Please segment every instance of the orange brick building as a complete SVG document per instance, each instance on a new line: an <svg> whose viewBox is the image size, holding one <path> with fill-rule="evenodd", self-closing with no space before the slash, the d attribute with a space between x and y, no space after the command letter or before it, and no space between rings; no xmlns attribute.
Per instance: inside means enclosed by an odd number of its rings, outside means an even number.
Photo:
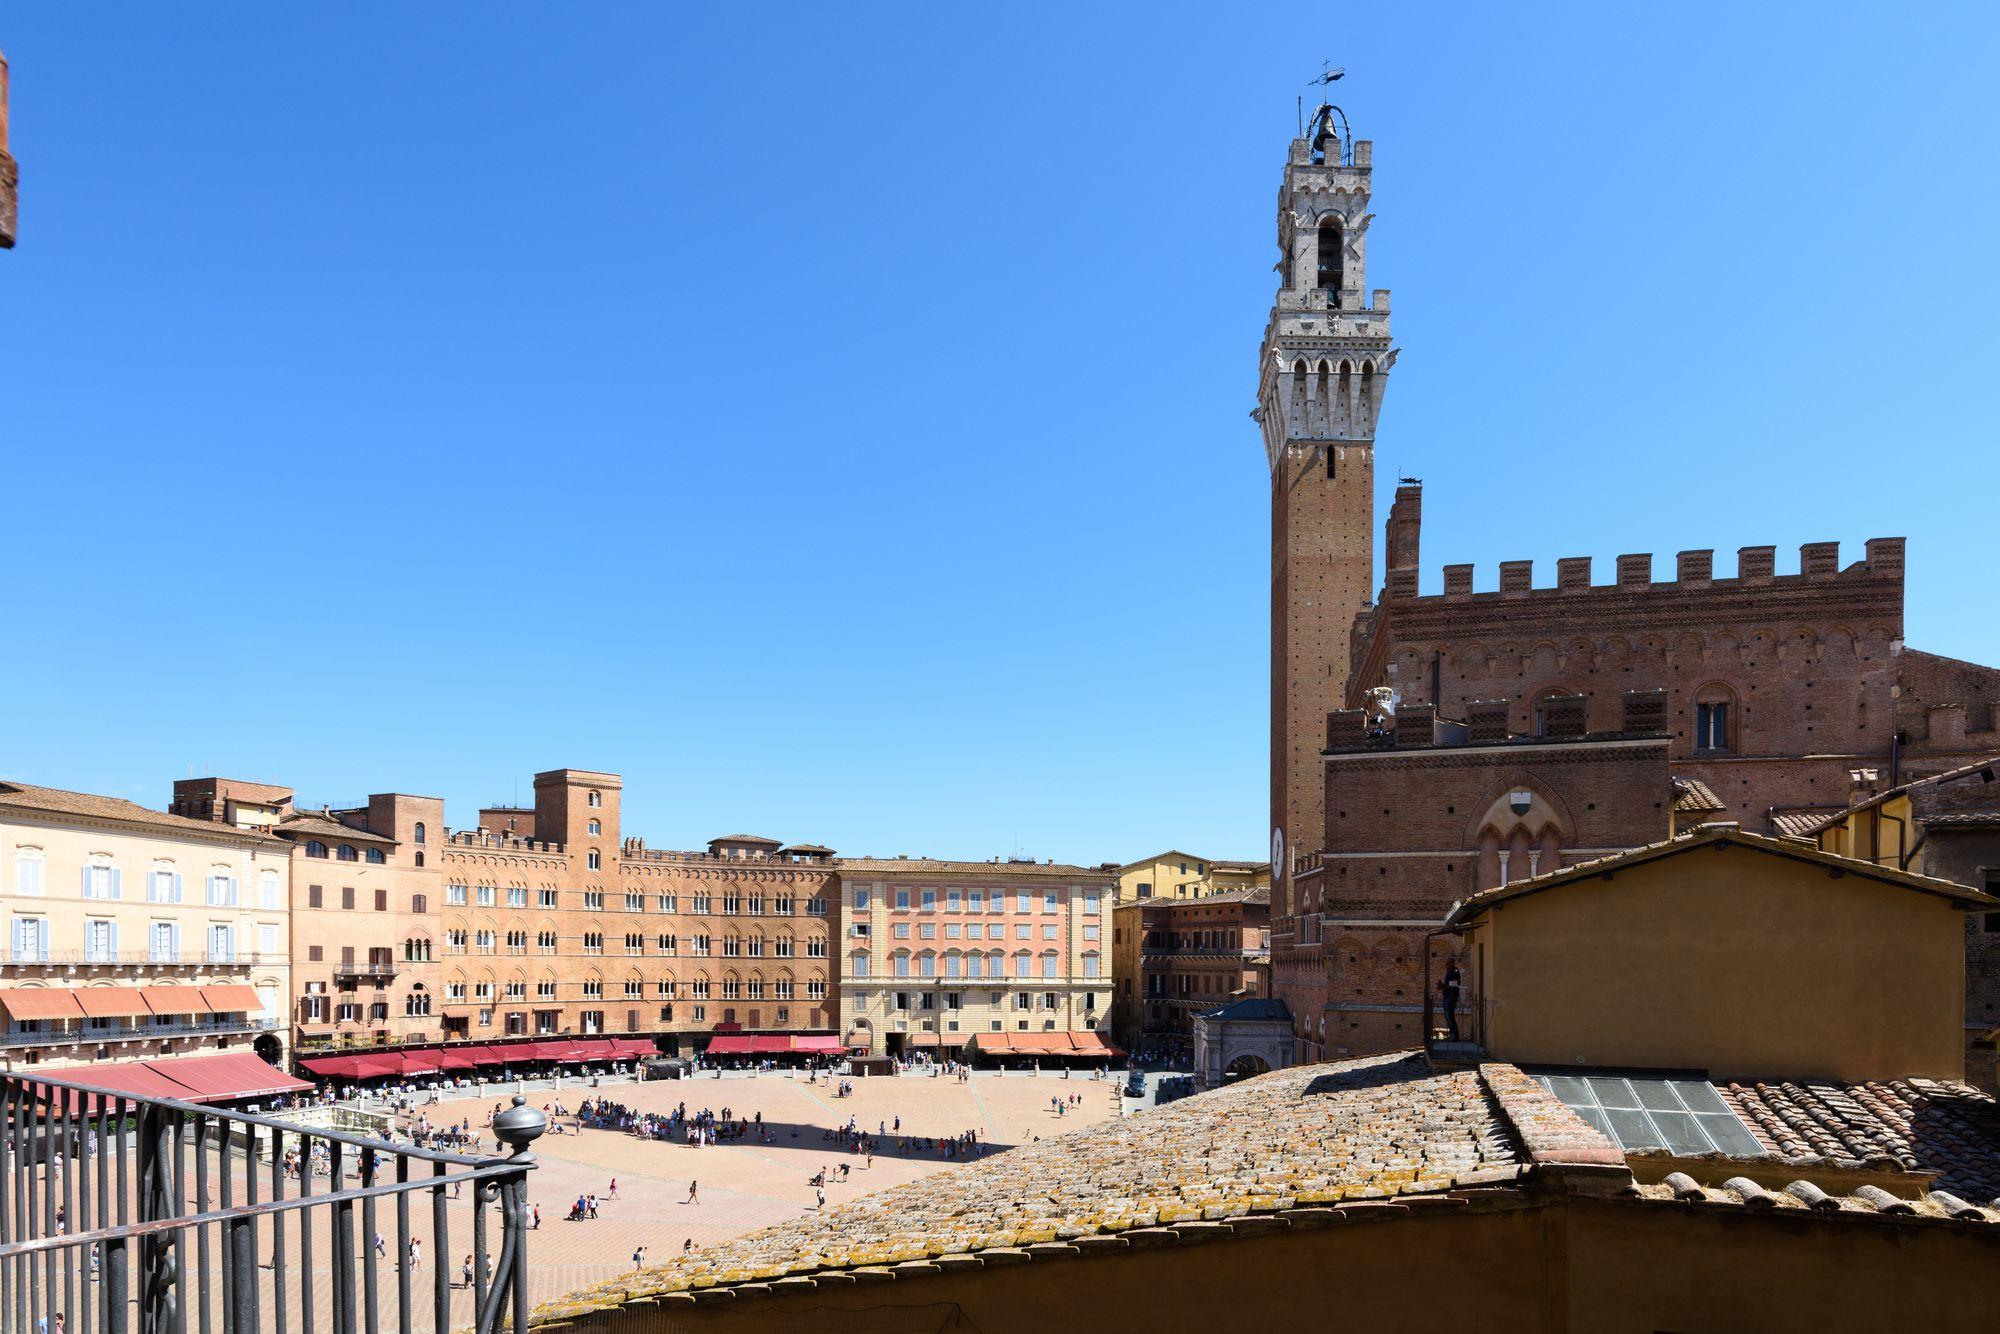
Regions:
<svg viewBox="0 0 2000 1334"><path fill-rule="evenodd" d="M1269 986L1269 888L1259 887L1181 899L1135 901L1117 906L1113 939L1117 975L1114 1022L1122 1043L1137 1050L1186 1050L1192 1038L1192 1016L1243 996L1264 996Z"/></svg>
<svg viewBox="0 0 2000 1334"><path fill-rule="evenodd" d="M714 840L705 851L659 851L622 832L618 775L565 768L536 775L534 807L485 807L474 829L448 830L441 799L384 793L353 809L299 810L289 789L219 778L176 783L174 812L272 833L292 845L293 947L301 963L290 1011L299 1052L548 1036L643 1035L682 1051L717 1031L832 1034L836 1016L831 963L836 873L831 849L744 835Z"/></svg>

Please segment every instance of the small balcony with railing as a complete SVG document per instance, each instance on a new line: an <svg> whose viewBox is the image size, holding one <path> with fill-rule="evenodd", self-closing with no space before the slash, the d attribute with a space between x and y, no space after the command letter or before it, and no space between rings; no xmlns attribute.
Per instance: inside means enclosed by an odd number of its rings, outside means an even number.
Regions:
<svg viewBox="0 0 2000 1334"><path fill-rule="evenodd" d="M510 1152L495 1158L414 1147L331 1126L310 1111L257 1115L131 1092L93 1083L87 1069L66 1077L0 1072L0 1121L8 1127L0 1168L0 1330L62 1329L80 1334L254 1334L266 1330L329 1330L337 1334L439 1334L465 1328L481 1334L526 1334L530 1306L528 1175L546 1118L519 1097L492 1121L491 1132ZM462 1287L453 1281L459 1255L471 1257L471 1279Z"/></svg>

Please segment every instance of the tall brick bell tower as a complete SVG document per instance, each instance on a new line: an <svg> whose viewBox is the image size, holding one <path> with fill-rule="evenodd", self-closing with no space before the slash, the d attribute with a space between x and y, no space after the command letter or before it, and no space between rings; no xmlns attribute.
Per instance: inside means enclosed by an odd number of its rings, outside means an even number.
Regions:
<svg viewBox="0 0 2000 1334"><path fill-rule="evenodd" d="M1308 1023L1318 1002L1285 996L1283 953L1297 937L1292 876L1298 858L1325 846L1322 753L1326 714L1345 705L1351 625L1370 600L1373 569L1373 445L1388 374L1397 354L1390 346L1389 291L1365 289L1372 142L1353 140L1339 108L1321 106L1308 137L1292 140L1278 202L1279 287L1260 350L1258 405L1252 415L1262 429L1272 483L1271 804L1273 875L1274 990Z"/></svg>

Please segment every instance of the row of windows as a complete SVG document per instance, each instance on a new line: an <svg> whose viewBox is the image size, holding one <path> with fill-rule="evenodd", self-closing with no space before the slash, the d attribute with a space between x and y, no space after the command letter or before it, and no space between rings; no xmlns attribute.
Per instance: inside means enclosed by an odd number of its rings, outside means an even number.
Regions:
<svg viewBox="0 0 2000 1334"><path fill-rule="evenodd" d="M801 900L788 896L777 897L698 894L689 896L691 914L700 916L715 915L718 896L723 916L799 916ZM445 901L448 906L504 906L520 908L529 906L529 888L522 886L469 885L454 882L445 887ZM632 914L649 911L661 914L677 914L680 910L677 893L646 894L641 892L623 892L621 910ZM545 887L532 890L537 908L557 909L559 890ZM582 890L583 909L602 912L606 906L606 891ZM803 900L805 915L826 916L827 904L823 897Z"/></svg>
<svg viewBox="0 0 2000 1334"><path fill-rule="evenodd" d="M978 890L947 889L942 892L942 911L953 913L1005 913L1011 899L1014 911L1025 914L1036 911L1037 895L1032 891ZM883 893L883 905L897 911L939 911L940 890L927 888L918 889L899 888ZM1083 915L1098 915L1102 909L1102 891L1087 888L1078 895ZM1046 889L1039 896L1040 912L1053 915L1060 910L1062 890ZM860 885L853 888L853 905L856 912L869 910L874 898L872 887Z"/></svg>
<svg viewBox="0 0 2000 1334"><path fill-rule="evenodd" d="M1054 951L1046 951L1037 956L1025 950L1014 953L1011 974L1007 972L1007 956L997 949L986 953L949 951L943 955L943 974L938 973L940 956L928 950L912 955L905 951L897 951L890 956L890 975L897 977L922 977L943 976L947 978L1061 977L1061 955ZM868 951L854 951L849 958L851 976L859 978L869 977L873 959ZM1081 955L1082 977L1089 978L1101 977L1101 956L1094 950Z"/></svg>
<svg viewBox="0 0 2000 1334"><path fill-rule="evenodd" d="M800 957L794 937L726 936L717 941L710 933L693 933L687 939L687 953L693 957L707 957L719 953L721 957L766 958L780 958ZM444 954L448 955L497 953L503 935L494 929L451 927L444 931ZM651 940L651 951L663 955L681 954L681 938L673 933L658 933ZM607 952L605 932L584 932L577 938L584 955L601 955ZM534 933L534 951L543 954L559 953L561 937L551 928ZM529 932L517 929L504 932L505 952L513 954L529 953ZM619 946L626 955L644 955L650 951L645 933L626 933ZM803 958L825 958L830 953L824 937L807 938ZM406 958L420 957L407 952L421 944L424 958L429 958L429 941L406 941Z"/></svg>
<svg viewBox="0 0 2000 1334"><path fill-rule="evenodd" d="M943 924L942 938L948 940L964 939L1002 941L1008 938L1007 923L969 923L947 922ZM916 927L915 938L926 940L940 939L939 922L897 922L891 924L891 936L896 940L912 939L912 925ZM1016 923L1012 938L1021 941L1036 939L1035 926L1029 923ZM1043 941L1056 941L1062 938L1060 925L1053 923L1041 924L1039 935ZM854 923L849 933L859 940L872 936L872 925L868 923ZM1092 923L1082 927L1082 939L1087 942L1098 942L1102 928Z"/></svg>
<svg viewBox="0 0 2000 1334"><path fill-rule="evenodd" d="M788 977L771 979L729 977L718 980L699 978L687 981L685 994L694 999L795 999L800 994L796 980ZM511 979L502 984L490 979L468 982L454 978L444 983L444 1003L452 1004L496 999L520 1000L528 997L528 984L523 979ZM635 978L615 982L613 993L635 1001L648 995L645 981ZM656 979L651 994L658 999L676 999L683 993L678 979ZM605 980L591 977L578 984L583 999L600 999L608 995ZM550 1001L559 1000L557 981L543 978L534 983L534 999ZM807 999L822 1000L828 996L828 983L823 979L807 979L802 993ZM424 1013L428 1013L428 996L423 999Z"/></svg>
<svg viewBox="0 0 2000 1334"><path fill-rule="evenodd" d="M955 1011L963 1009L965 992L919 992L898 991L893 994L893 1008L898 1011L919 1010L936 1010ZM1033 992L1015 992L1012 1009L1026 1011L1036 1008L1037 997ZM1039 995L1040 1008L1046 1011L1061 1009L1061 993L1047 992ZM1097 993L1085 993L1081 1000L1086 1011L1094 1011L1100 1002ZM1006 1004L1005 993L990 993L989 1007L998 1008ZM998 1032L999 1022L994 1020L994 1029ZM955 1023L950 1031L957 1031ZM943 1003L938 1003L941 994Z"/></svg>
<svg viewBox="0 0 2000 1334"><path fill-rule="evenodd" d="M205 955L184 954L182 922L158 921L146 924L144 951L127 958L122 952L121 923L107 919L87 919L83 925L81 944L82 961L108 963L148 961L169 963L206 961L219 963L243 961L238 950L239 932L235 924L211 923L196 937L205 943ZM44 963L54 961L54 933L46 917L16 916L11 919L9 962L16 963ZM281 928L276 924L259 924L254 928L255 958L274 958L283 952Z"/></svg>
<svg viewBox="0 0 2000 1334"><path fill-rule="evenodd" d="M227 866L216 866L203 878L199 898L191 898L184 875L165 859L158 859L142 878L144 901L160 904L200 903L220 907L235 907L241 904L240 878ZM107 854L94 854L79 870L79 895L86 900L115 901L124 900L123 869L113 863ZM15 852L14 894L21 897L46 897L47 890L45 853L38 847L22 847ZM274 869L260 872L257 879L258 906L265 909L283 908L282 878Z"/></svg>

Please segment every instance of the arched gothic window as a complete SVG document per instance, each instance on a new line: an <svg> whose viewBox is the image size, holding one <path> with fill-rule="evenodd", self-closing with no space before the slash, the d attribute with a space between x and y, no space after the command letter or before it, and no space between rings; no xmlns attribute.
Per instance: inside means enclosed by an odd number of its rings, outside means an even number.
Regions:
<svg viewBox="0 0 2000 1334"><path fill-rule="evenodd" d="M1328 218L1321 221L1317 230L1316 285L1320 289L1338 293L1343 286L1344 266L1344 248L1341 224L1337 218Z"/></svg>

